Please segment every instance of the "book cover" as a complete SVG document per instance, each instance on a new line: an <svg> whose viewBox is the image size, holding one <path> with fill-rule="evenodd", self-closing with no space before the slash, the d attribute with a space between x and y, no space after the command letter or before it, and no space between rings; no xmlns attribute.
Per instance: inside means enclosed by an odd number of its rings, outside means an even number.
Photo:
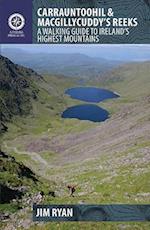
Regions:
<svg viewBox="0 0 150 230"><path fill-rule="evenodd" d="M119 230L123 229L132 230L148 230L150 217L150 185L149 181L150 173L150 0L144 0L91 0L28 0L24 1L16 0L0 0L0 229L9 230L34 229L32 230L71 229L94 229Z"/></svg>

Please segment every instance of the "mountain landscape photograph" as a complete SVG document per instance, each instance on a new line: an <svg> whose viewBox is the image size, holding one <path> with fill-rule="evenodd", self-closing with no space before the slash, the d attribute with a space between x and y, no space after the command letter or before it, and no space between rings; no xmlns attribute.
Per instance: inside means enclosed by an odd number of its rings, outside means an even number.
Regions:
<svg viewBox="0 0 150 230"><path fill-rule="evenodd" d="M1 45L0 50L0 229L9 230L19 230L26 229L33 230L74 229L89 230L93 229L120 230L148 230L150 226L148 222L120 222L116 223L80 222L50 222L45 223L32 221L32 204L136 204L150 204L150 184L149 180L150 174L150 45Z"/></svg>

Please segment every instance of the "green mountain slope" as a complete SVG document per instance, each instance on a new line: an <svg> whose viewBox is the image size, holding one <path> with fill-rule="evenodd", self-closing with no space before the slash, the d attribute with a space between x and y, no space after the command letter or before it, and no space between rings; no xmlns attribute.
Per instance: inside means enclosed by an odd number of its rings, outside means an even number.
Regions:
<svg viewBox="0 0 150 230"><path fill-rule="evenodd" d="M98 82L101 81L103 86L110 87L116 89L122 95L131 99L132 100L137 98L137 100L143 100L143 97L148 96L150 93L150 80L149 82L150 76L150 62L148 61L146 62L126 64L121 66L120 67L113 70L107 74L103 76L103 79L98 79Z"/></svg>
<svg viewBox="0 0 150 230"><path fill-rule="evenodd" d="M21 209L23 210L25 207L29 209L29 205L32 205L35 201L38 202L38 199L44 199L44 195L46 196L50 192L53 187L53 183L51 181L51 183L36 175L35 173L22 163L17 162L15 158L1 151L0 152L0 219L1 221L9 218L9 217L12 213L16 212ZM42 194L42 196L41 197L37 194Z"/></svg>
<svg viewBox="0 0 150 230"><path fill-rule="evenodd" d="M94 123L86 121L80 121L76 119L61 119L61 112L67 107L81 102L70 98L64 94L64 90L68 88L79 84L76 80L59 76L45 76L39 81L32 81L31 83L38 91L36 100L31 97L32 108L28 116L14 116L11 122L5 122L8 128L8 132L3 135L2 144L3 151L14 157L18 162L22 162L33 172L37 175L49 180L55 181L54 189L56 193L56 198L46 196L44 202L47 204L59 204L65 203L69 204L78 203L136 203L149 203L150 199L149 195L150 185L148 182L150 174L150 162L149 151L150 147L149 122L150 106L149 108L150 84L149 78L150 70L150 66L149 62L124 65L114 70L102 78L97 78L87 83L87 85L93 85L97 87L104 87L117 92L120 94L120 98L113 100L109 100L98 104L110 111L110 119L101 123ZM90 223L85 225L81 223L61 223L57 226L55 223L33 226L31 222L29 225L30 229L74 229L107 229L111 230L124 228L129 229L148 229L148 223L130 223L118 224ZM74 198L69 197L66 187L69 183L78 185ZM20 219L22 219L21 228L26 220L26 212L19 219L11 220L8 226L20 226ZM27 210L28 215L28 219L31 219L31 212ZM28 178L28 182L32 179ZM8 178L12 176L9 174Z"/></svg>
<svg viewBox="0 0 150 230"><path fill-rule="evenodd" d="M3 135L7 130L9 133L8 124L13 122L13 118L17 124L18 117L23 118L30 114L32 114L34 101L35 102L39 100L39 85L44 83L44 79L39 75L32 70L20 66L13 63L8 59L0 56L0 117L0 144L2 144L2 139ZM28 207L29 203L33 203L36 199L41 191L48 194L54 184L38 176L28 167L22 162L22 159L25 161L26 157L22 158L17 162L16 158L11 156L12 151L9 152L9 154L1 150L0 146L0 220L7 219L12 212L15 212L26 207Z"/></svg>
<svg viewBox="0 0 150 230"><path fill-rule="evenodd" d="M32 106L31 103L31 99L35 100L37 99L38 89L34 84L34 80L38 81L42 81L42 77L37 74L33 70L25 68L21 66L16 65L13 63L8 59L1 56L0 57L0 110L0 132L4 131L8 128L4 125L5 121L9 121L13 116L14 115L24 115L29 114L30 111Z"/></svg>

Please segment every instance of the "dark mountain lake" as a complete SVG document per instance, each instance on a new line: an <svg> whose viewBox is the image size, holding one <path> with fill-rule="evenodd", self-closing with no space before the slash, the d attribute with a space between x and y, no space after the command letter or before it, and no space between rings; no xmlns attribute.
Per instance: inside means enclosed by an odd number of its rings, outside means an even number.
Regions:
<svg viewBox="0 0 150 230"><path fill-rule="evenodd" d="M76 118L82 120L89 120L95 122L99 122L104 121L109 118L109 112L96 105L92 104L85 104L81 105L77 105L72 107L67 108L62 114L62 118ZM78 87L74 88L71 88L66 90L65 93L66 94L70 95L71 97L72 98L84 101L89 102L97 103L107 99L116 98L120 97L119 96L118 94L108 90L94 87Z"/></svg>
<svg viewBox="0 0 150 230"><path fill-rule="evenodd" d="M109 113L105 110L96 105L90 104L82 104L84 105L79 105L71 107L70 107L63 112L62 114L62 118L76 118L82 120L89 120L95 122L99 122L104 121L109 117Z"/></svg>
<svg viewBox="0 0 150 230"><path fill-rule="evenodd" d="M71 97L72 98L88 102L92 102L97 103L107 99L115 98L119 97L119 95L111 91L104 89L93 87L78 87L74 88L71 88L66 90L65 93L66 94L70 95Z"/></svg>

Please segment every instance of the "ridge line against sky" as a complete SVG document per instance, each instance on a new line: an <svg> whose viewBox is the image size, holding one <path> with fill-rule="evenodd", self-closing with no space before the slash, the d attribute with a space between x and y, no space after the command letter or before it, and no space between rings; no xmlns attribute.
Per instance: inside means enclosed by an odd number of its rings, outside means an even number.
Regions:
<svg viewBox="0 0 150 230"><path fill-rule="evenodd" d="M87 55L91 57L97 57L106 59L121 60L133 60L137 61L138 60L142 61L146 60L150 60L150 45L148 44L96 44L73 44L75 45L69 44L65 45L61 44L45 44L41 45L37 44L11 44L7 45L3 44L1 46L1 54L6 49L11 51L12 49L21 50L23 54L23 52L31 53L52 54L73 54L77 53Z"/></svg>

